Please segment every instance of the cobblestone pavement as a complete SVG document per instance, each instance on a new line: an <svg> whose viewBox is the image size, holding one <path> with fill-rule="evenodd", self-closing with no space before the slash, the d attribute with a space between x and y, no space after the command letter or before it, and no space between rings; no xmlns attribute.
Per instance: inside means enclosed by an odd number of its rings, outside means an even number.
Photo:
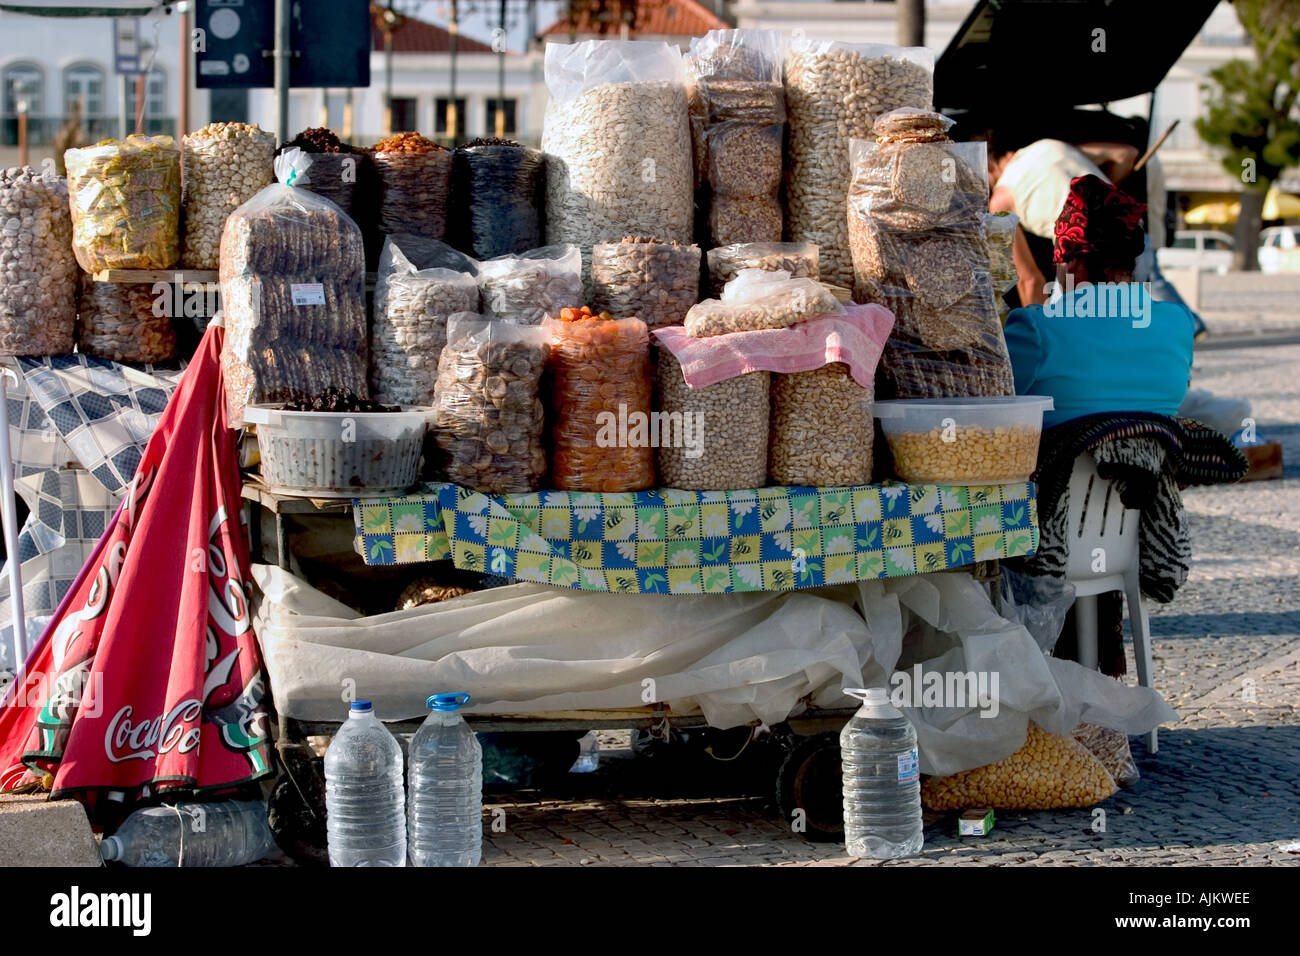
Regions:
<svg viewBox="0 0 1300 956"><path fill-rule="evenodd" d="M954 818L927 816L925 849L919 858L884 865L1300 865L1300 553L1300 346L1198 352L1192 386L1251 398L1260 434L1284 443L1285 479L1186 491L1195 560L1190 580L1171 605L1151 607L1156 686L1178 710L1182 721L1161 730L1158 755L1147 755L1139 740L1132 741L1142 780L1103 803L1105 831L1094 830L1094 810L1002 814L989 838L957 838ZM564 790L496 796L489 805L505 832L488 832L484 862L493 865L877 865L847 858L840 845L808 843L778 816L761 766L728 776L726 765L707 759L657 769L650 758L630 758L618 735L604 735L604 772L569 776Z"/></svg>

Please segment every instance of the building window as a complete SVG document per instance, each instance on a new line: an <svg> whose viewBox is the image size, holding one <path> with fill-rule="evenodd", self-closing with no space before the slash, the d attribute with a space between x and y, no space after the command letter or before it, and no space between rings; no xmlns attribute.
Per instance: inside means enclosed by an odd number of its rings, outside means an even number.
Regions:
<svg viewBox="0 0 1300 956"><path fill-rule="evenodd" d="M161 119L166 113L166 80L160 69L151 70L146 79L145 121ZM137 109L135 77L128 77L127 88L128 117L133 124Z"/></svg>
<svg viewBox="0 0 1300 956"><path fill-rule="evenodd" d="M71 115L79 102L83 116L90 117L104 116L105 110L105 73L103 69L92 64L80 63L67 68L64 72L65 113Z"/></svg>
<svg viewBox="0 0 1300 956"><path fill-rule="evenodd" d="M394 97L391 104L392 108L392 132L416 131L418 126L417 100L412 97Z"/></svg>
<svg viewBox="0 0 1300 956"><path fill-rule="evenodd" d="M3 89L3 113L7 116L17 116L19 101L26 100L29 116L42 116L44 103L44 77L40 68L32 63L18 63L6 67L1 82Z"/></svg>
<svg viewBox="0 0 1300 956"><path fill-rule="evenodd" d="M489 136L506 135L511 135L517 132L516 118L517 114L517 100L513 98L504 98L504 127L498 132L497 119L498 98L488 98L486 102L485 119L485 128Z"/></svg>
<svg viewBox="0 0 1300 956"><path fill-rule="evenodd" d="M449 99L440 97L435 100L435 133L442 136L448 135L448 127L447 116ZM458 97L455 101L456 106L455 137L463 137L466 133L466 100Z"/></svg>

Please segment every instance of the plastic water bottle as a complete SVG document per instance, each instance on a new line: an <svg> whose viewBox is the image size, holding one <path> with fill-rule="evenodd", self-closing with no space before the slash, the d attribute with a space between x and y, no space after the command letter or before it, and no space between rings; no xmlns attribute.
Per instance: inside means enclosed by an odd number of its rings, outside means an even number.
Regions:
<svg viewBox="0 0 1300 956"><path fill-rule="evenodd" d="M107 837L101 842L101 856L106 861L116 861L132 867L221 867L240 866L265 858L276 846L267 822L267 807L262 801L223 801L211 803L180 803L137 810L128 816L113 836Z"/></svg>
<svg viewBox="0 0 1300 956"><path fill-rule="evenodd" d="M887 689L881 688L845 689L845 693L864 702L840 734L846 852L858 858L887 859L913 856L920 851L923 841L916 731L904 715L890 703Z"/></svg>
<svg viewBox="0 0 1300 956"><path fill-rule="evenodd" d="M324 760L326 784L326 825L330 864L334 867L376 866L406 866L405 800L403 786L403 758L399 742L375 715L370 700L358 700L351 704L349 717L331 742Z"/></svg>
<svg viewBox="0 0 1300 956"><path fill-rule="evenodd" d="M476 866L480 862L482 847L482 749L475 735L458 711L470 699L468 693L434 694L425 704L433 710L410 743L408 822L409 863L414 866Z"/></svg>
<svg viewBox="0 0 1300 956"><path fill-rule="evenodd" d="M592 773L598 770L600 749L599 738L595 732L591 731L581 738L579 744L579 754L569 772L576 774Z"/></svg>

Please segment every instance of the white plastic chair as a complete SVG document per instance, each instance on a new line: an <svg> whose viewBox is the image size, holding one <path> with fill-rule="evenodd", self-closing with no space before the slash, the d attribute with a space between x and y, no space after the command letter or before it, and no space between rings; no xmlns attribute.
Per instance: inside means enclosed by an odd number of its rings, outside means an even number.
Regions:
<svg viewBox="0 0 1300 956"><path fill-rule="evenodd" d="M1094 670L1098 665L1097 594L1119 590L1124 593L1131 625L1139 684L1153 688L1149 623L1139 587L1139 510L1124 508L1117 490L1110 481L1099 477L1093 457L1085 452L1076 458L1070 480L1066 530L1069 553L1066 576L1075 589L1076 600L1074 605L1079 664ZM1148 751L1153 754L1158 750L1157 730L1153 729L1144 737Z"/></svg>

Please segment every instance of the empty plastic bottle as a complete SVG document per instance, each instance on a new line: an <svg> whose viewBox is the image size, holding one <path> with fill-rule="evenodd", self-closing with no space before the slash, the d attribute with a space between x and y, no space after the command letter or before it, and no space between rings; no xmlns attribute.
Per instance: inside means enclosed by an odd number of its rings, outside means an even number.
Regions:
<svg viewBox="0 0 1300 956"><path fill-rule="evenodd" d="M106 861L116 861L132 867L219 867L240 866L265 858L276 846L268 825L266 803L259 801L223 801L211 803L180 803L137 810L128 816L113 836L107 837L101 842L101 856Z"/></svg>
<svg viewBox="0 0 1300 956"><path fill-rule="evenodd" d="M375 715L370 700L358 700L351 704L348 718L330 744L325 757L326 799L326 825L330 864L334 867L376 866L406 866L406 835L403 760L400 743Z"/></svg>
<svg viewBox="0 0 1300 956"><path fill-rule="evenodd" d="M843 807L846 849L850 857L884 859L913 856L920 851L923 841L916 731L906 717L890 703L888 691L883 688L845 689L845 693L864 702L841 732Z"/></svg>
<svg viewBox="0 0 1300 956"><path fill-rule="evenodd" d="M408 826L409 863L413 866L476 866L480 862L482 846L482 749L475 735L458 711L471 698L465 693L431 695L425 704L433 710L410 743Z"/></svg>
<svg viewBox="0 0 1300 956"><path fill-rule="evenodd" d="M590 731L579 742L579 754L569 771L571 773L592 773L599 769L599 758L600 748L599 739L595 731Z"/></svg>

